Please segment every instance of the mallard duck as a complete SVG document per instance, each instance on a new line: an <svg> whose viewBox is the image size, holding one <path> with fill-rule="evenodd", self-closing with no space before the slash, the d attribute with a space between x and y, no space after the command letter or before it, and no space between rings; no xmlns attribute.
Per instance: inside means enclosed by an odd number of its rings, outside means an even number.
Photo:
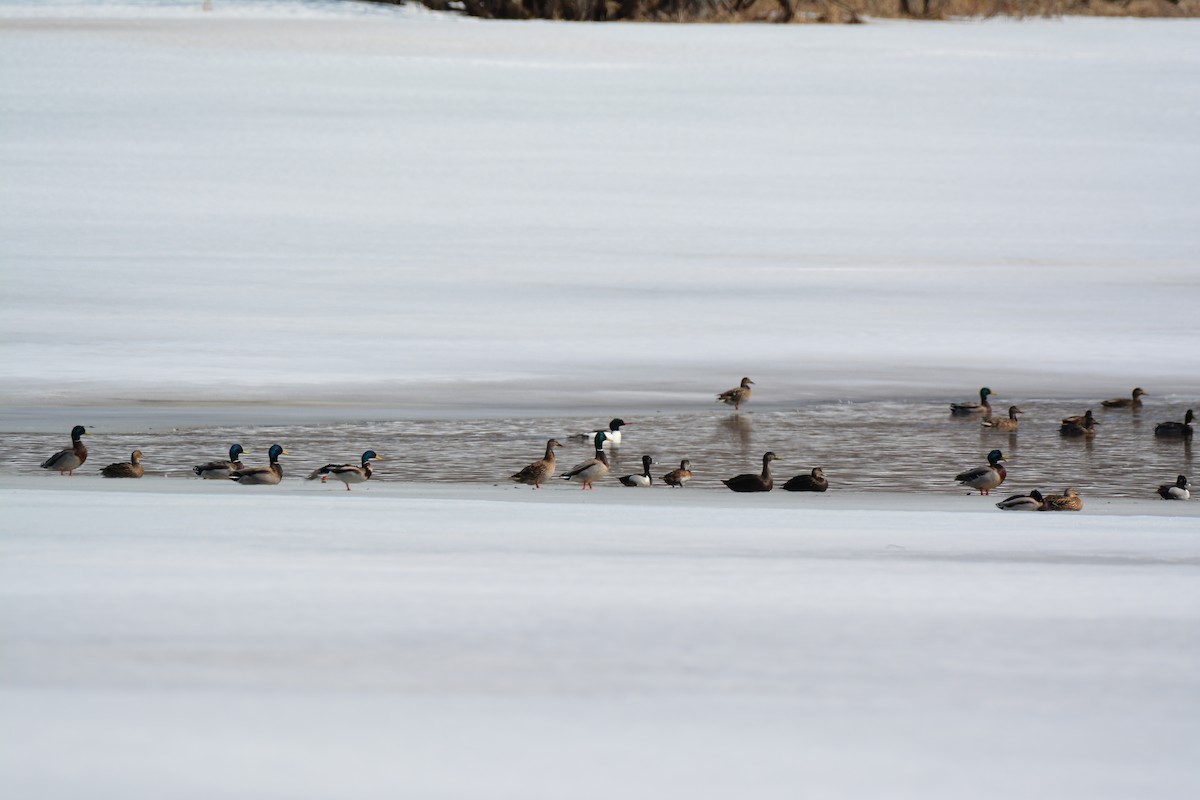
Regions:
<svg viewBox="0 0 1200 800"><path fill-rule="evenodd" d="M1082 426L1087 418L1086 412L1085 414L1075 415L1064 417L1061 421L1062 425L1069 425L1073 424Z"/></svg>
<svg viewBox="0 0 1200 800"><path fill-rule="evenodd" d="M972 402L964 403L954 403L950 404L951 414L957 416L967 416L982 413L986 417L991 417L992 410L988 398L992 392L990 388L984 387L979 391L980 401L977 403Z"/></svg>
<svg viewBox="0 0 1200 800"><path fill-rule="evenodd" d="M823 473L822 468L812 468L811 474L796 476L787 481L782 488L787 491L800 492L825 492L828 488L828 482Z"/></svg>
<svg viewBox="0 0 1200 800"><path fill-rule="evenodd" d="M1039 490L1033 490L1027 495L1014 495L996 504L997 508L1004 510L1020 510L1037 511L1042 510L1044 503L1044 499Z"/></svg>
<svg viewBox="0 0 1200 800"><path fill-rule="evenodd" d="M239 457L244 451L240 444L235 443L230 448L228 461L214 461L192 467L194 473L204 479L227 479L233 471L244 469Z"/></svg>
<svg viewBox="0 0 1200 800"><path fill-rule="evenodd" d="M716 401L735 406L735 411L740 409L740 405L747 402L750 398L752 393L750 387L754 382L748 377L743 377L739 386L725 391L716 396Z"/></svg>
<svg viewBox="0 0 1200 800"><path fill-rule="evenodd" d="M981 421L981 426L995 430L1011 432L1018 430L1018 422L1017 415L1023 413L1022 409L1016 406L1010 406L1008 410L1008 418L986 418Z"/></svg>
<svg viewBox="0 0 1200 800"><path fill-rule="evenodd" d="M603 432L597 432L595 440L595 457L577 465L559 477L568 480L578 478L582 485L583 489L594 489L593 482L602 478L608 474L609 466L607 456L603 450L603 444L607 434Z"/></svg>
<svg viewBox="0 0 1200 800"><path fill-rule="evenodd" d="M361 464L328 464L313 471L306 479L310 481L320 477L324 483L329 476L346 484L346 490L350 492L350 484L364 483L372 476L373 472L369 461L374 460L384 460L373 450L367 450L361 455Z"/></svg>
<svg viewBox="0 0 1200 800"><path fill-rule="evenodd" d="M1081 422L1063 422L1059 429L1060 435L1071 438L1082 437L1094 437L1096 433L1095 425L1100 424L1095 421L1092 410L1088 409Z"/></svg>
<svg viewBox="0 0 1200 800"><path fill-rule="evenodd" d="M721 480L730 490L737 492L770 492L773 487L773 481L770 470L770 462L779 459L773 452L766 452L763 457L763 468L761 474L741 474L729 479Z"/></svg>
<svg viewBox="0 0 1200 800"><path fill-rule="evenodd" d="M1083 505L1082 500L1073 488L1067 486L1062 495L1047 495L1044 499L1043 507L1039 510L1046 511L1078 511L1082 509Z"/></svg>
<svg viewBox="0 0 1200 800"><path fill-rule="evenodd" d="M687 459L683 459L680 464L679 468L668 473L662 476L663 482L669 486L673 487L681 487L688 481L692 479L693 474L690 468L691 462Z"/></svg>
<svg viewBox="0 0 1200 800"><path fill-rule="evenodd" d="M650 466L654 463L652 459L649 455L642 456L643 473L623 476L618 479L623 485L633 487L650 487L652 484L652 478L650 472Z"/></svg>
<svg viewBox="0 0 1200 800"><path fill-rule="evenodd" d="M102 476L106 478L141 478L144 474L144 467L140 464L144 454L139 450L135 450L131 453L130 462L119 462L108 465L101 469Z"/></svg>
<svg viewBox="0 0 1200 800"><path fill-rule="evenodd" d="M1136 409L1141 408L1143 404L1140 398L1148 394L1140 388L1134 388L1130 398L1118 398L1101 401L1102 407L1117 409L1129 408Z"/></svg>
<svg viewBox="0 0 1200 800"><path fill-rule="evenodd" d="M1191 424L1195 418L1193 409L1188 409L1183 423L1171 421L1161 423L1156 426L1154 432L1155 437L1160 438L1175 438L1190 439L1193 435L1193 430Z"/></svg>
<svg viewBox="0 0 1200 800"><path fill-rule="evenodd" d="M58 470L61 474L65 472L72 476L74 469L79 468L87 459L88 451L79 438L85 435L90 435L83 426L77 425L71 431L72 448L59 451L41 463L41 468L51 470Z"/></svg>
<svg viewBox="0 0 1200 800"><path fill-rule="evenodd" d="M552 438L547 441L544 457L540 460L532 463L510 476L511 480L527 485L532 485L535 489L540 488L540 484L552 476L556 467L556 458L555 449L563 446L558 440Z"/></svg>
<svg viewBox="0 0 1200 800"><path fill-rule="evenodd" d="M581 434L578 434L575 438L581 440L593 440L597 433L604 433L606 438L604 442L605 446L619 446L622 439L621 427L632 424L619 418L615 418L611 420L607 429L598 429Z"/></svg>
<svg viewBox="0 0 1200 800"><path fill-rule="evenodd" d="M289 453L279 445L274 443L268 451L270 466L246 468L235 470L230 473L229 478L243 485L274 485L280 483L284 474L278 460L279 456Z"/></svg>
<svg viewBox="0 0 1200 800"><path fill-rule="evenodd" d="M1157 491L1160 496L1166 500L1186 500L1190 498L1189 483L1187 477L1180 474L1174 484L1166 484L1159 487Z"/></svg>
<svg viewBox="0 0 1200 800"><path fill-rule="evenodd" d="M994 449L987 455L988 465L972 469L959 474L954 478L959 483L978 490L981 495L989 495L992 488L996 488L1004 482L1007 473L1005 467L998 462L1007 459L999 449Z"/></svg>

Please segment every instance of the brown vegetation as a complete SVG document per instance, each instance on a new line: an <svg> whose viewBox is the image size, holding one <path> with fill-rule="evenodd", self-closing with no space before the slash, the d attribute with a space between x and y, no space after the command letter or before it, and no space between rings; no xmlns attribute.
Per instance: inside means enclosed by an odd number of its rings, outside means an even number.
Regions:
<svg viewBox="0 0 1200 800"><path fill-rule="evenodd" d="M622 21L699 22L856 23L867 17L909 18L930 20L998 16L1022 17L1059 16L1200 17L1200 0L412 0L434 10L455 11L480 18L503 19L541 19L583 21ZM377 0L399 4L407 0Z"/></svg>

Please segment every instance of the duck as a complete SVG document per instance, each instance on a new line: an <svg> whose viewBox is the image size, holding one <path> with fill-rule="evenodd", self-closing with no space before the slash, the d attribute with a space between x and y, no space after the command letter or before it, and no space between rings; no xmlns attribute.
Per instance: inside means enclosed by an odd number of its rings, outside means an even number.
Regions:
<svg viewBox="0 0 1200 800"><path fill-rule="evenodd" d="M1033 490L1027 495L1014 495L1001 502L996 503L996 507L1003 510L1017 510L1040 511L1044 505L1044 499L1039 490Z"/></svg>
<svg viewBox="0 0 1200 800"><path fill-rule="evenodd" d="M786 482L782 488L787 491L798 492L825 492L828 488L828 483L821 468L812 468L811 474L803 474L792 478Z"/></svg>
<svg viewBox="0 0 1200 800"><path fill-rule="evenodd" d="M692 479L691 462L687 459L683 459L680 464L679 468L668 473L662 476L662 481L673 488L678 487L682 487L688 481Z"/></svg>
<svg viewBox="0 0 1200 800"><path fill-rule="evenodd" d="M1079 437L1094 437L1096 433L1095 426L1097 423L1094 418L1093 412L1089 409L1080 422L1069 421L1064 421L1060 427L1059 432L1064 437L1076 438Z"/></svg>
<svg viewBox="0 0 1200 800"><path fill-rule="evenodd" d="M556 456L555 449L564 446L556 439L552 438L547 440L545 453L543 458L528 465L516 473L511 475L510 479L519 483L532 486L536 489L540 488L540 484L552 476L556 467Z"/></svg>
<svg viewBox="0 0 1200 800"><path fill-rule="evenodd" d="M730 490L737 492L770 492L773 487L773 481L770 470L770 462L779 459L774 452L766 452L763 457L763 468L761 474L748 473L739 475L722 481Z"/></svg>
<svg viewBox="0 0 1200 800"><path fill-rule="evenodd" d="M41 463L41 468L51 470L58 470L61 475L65 472L72 477L74 469L78 468L86 461L88 454L87 448L81 441L81 437L89 434L82 425L75 425L71 431L72 447L57 452Z"/></svg>
<svg viewBox="0 0 1200 800"><path fill-rule="evenodd" d="M1148 395L1142 388L1134 388L1130 398L1118 398L1103 400L1101 404L1104 408L1120 409L1129 408L1134 409L1138 409L1142 407L1143 403L1140 398Z"/></svg>
<svg viewBox="0 0 1200 800"><path fill-rule="evenodd" d="M725 391L716 396L716 401L734 406L735 411L740 410L740 405L746 403L751 398L752 391L749 387L755 383L748 377L743 377L739 386Z"/></svg>
<svg viewBox="0 0 1200 800"><path fill-rule="evenodd" d="M1044 502L1041 511L1080 511L1084 504L1074 488L1066 487L1062 495L1049 495L1044 498Z"/></svg>
<svg viewBox="0 0 1200 800"><path fill-rule="evenodd" d="M993 449L987 456L988 464L958 474L954 479L959 483L978 490L981 495L990 495L990 489L995 488L1003 483L1007 475L1005 467L998 462L1007 459L999 449Z"/></svg>
<svg viewBox="0 0 1200 800"><path fill-rule="evenodd" d="M1018 430L1018 422L1017 415L1023 413L1022 409L1014 405L1008 408L1008 418L986 418L981 421L981 426L995 430L1013 432Z"/></svg>
<svg viewBox="0 0 1200 800"><path fill-rule="evenodd" d="M1174 438L1191 439L1193 435L1193 430L1191 424L1195 420L1194 409L1188 409L1183 423L1171 421L1161 423L1156 426L1154 430L1154 434L1156 438Z"/></svg>
<svg viewBox="0 0 1200 800"><path fill-rule="evenodd" d="M595 439L595 457L575 466L560 477L566 480L578 478L584 490L594 489L593 483L607 475L609 471L609 463L606 455L603 450L603 446L606 436L605 432L597 432Z"/></svg>
<svg viewBox="0 0 1200 800"><path fill-rule="evenodd" d="M971 402L963 403L954 403L950 404L951 414L955 416L967 416L981 413L986 417L991 417L992 410L988 398L993 392L987 387L982 387L979 392L980 400L978 403Z"/></svg>
<svg viewBox="0 0 1200 800"><path fill-rule="evenodd" d="M278 444L273 444L268 451L270 466L262 467L253 467L234 470L230 473L229 478L243 485L274 485L280 483L284 474L278 460L279 456L290 454Z"/></svg>
<svg viewBox="0 0 1200 800"><path fill-rule="evenodd" d="M363 483L370 479L373 473L370 463L371 460L384 460L373 450L367 450L362 454L360 464L328 464L313 471L306 479L310 481L320 477L323 483L327 481L327 477L330 476L344 483L348 492L351 484Z"/></svg>
<svg viewBox="0 0 1200 800"><path fill-rule="evenodd" d="M230 448L228 460L211 461L205 464L192 467L193 472L203 479L225 479L230 477L231 472L243 469L243 465L239 458L244 451L243 447L235 442Z"/></svg>
<svg viewBox="0 0 1200 800"><path fill-rule="evenodd" d="M650 467L654 462L650 455L645 455L642 457L643 473L623 476L618 479L623 485L631 487L650 487L652 484L652 478L650 472Z"/></svg>
<svg viewBox="0 0 1200 800"><path fill-rule="evenodd" d="M1179 475L1175 483L1162 485L1157 489L1157 493L1165 500L1187 500L1190 498L1189 483L1188 478L1183 475Z"/></svg>
<svg viewBox="0 0 1200 800"><path fill-rule="evenodd" d="M101 469L102 476L106 478L141 478L144 474L144 468L141 463L144 454L139 450L135 450L131 453L130 462L117 462L106 466Z"/></svg>
<svg viewBox="0 0 1200 800"><path fill-rule="evenodd" d="M578 435L574 438L582 440L593 440L597 433L605 433L605 446L618 446L621 444L622 434L620 429L624 426L632 424L619 418L615 418L611 420L607 429L598 429L584 433Z"/></svg>

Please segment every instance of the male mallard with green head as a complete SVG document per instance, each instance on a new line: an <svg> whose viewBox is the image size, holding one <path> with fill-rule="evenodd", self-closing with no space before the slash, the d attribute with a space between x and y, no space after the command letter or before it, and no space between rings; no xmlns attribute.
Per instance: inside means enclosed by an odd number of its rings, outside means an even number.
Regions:
<svg viewBox="0 0 1200 800"><path fill-rule="evenodd" d="M246 468L231 472L229 478L243 485L275 485L281 482L283 475L282 467L278 462L279 456L289 454L279 444L273 444L269 450L269 467L260 467Z"/></svg>
<svg viewBox="0 0 1200 800"><path fill-rule="evenodd" d="M204 479L227 479L233 471L244 469L239 457L244 451L240 444L235 443L230 448L228 460L221 460L211 461L201 465L193 466L193 471L196 475Z"/></svg>
<svg viewBox="0 0 1200 800"><path fill-rule="evenodd" d="M310 481L320 477L322 482L326 482L329 476L344 483L347 491L350 491L350 485L365 482L370 479L373 473L370 463L371 460L384 460L373 450L368 450L363 453L359 464L328 464L313 471L306 479Z"/></svg>
<svg viewBox="0 0 1200 800"><path fill-rule="evenodd" d="M595 457L577 465L559 477L567 480L578 479L582 485L583 490L594 489L593 483L607 475L609 471L609 464L607 456L602 449L606 436L605 432L597 432L595 440Z"/></svg>
<svg viewBox="0 0 1200 800"><path fill-rule="evenodd" d="M972 402L962 403L952 403L950 406L951 414L955 416L968 416L981 413L986 417L991 417L992 410L988 398L993 392L987 387L982 387L979 394L981 400L977 403Z"/></svg>
<svg viewBox="0 0 1200 800"><path fill-rule="evenodd" d="M62 474L66 472L72 477L74 469L79 468L87 459L88 451L81 441L82 435L90 435L83 426L77 425L71 431L72 446L68 449L59 451L47 459L40 465L42 469L57 470Z"/></svg>
<svg viewBox="0 0 1200 800"><path fill-rule="evenodd" d="M986 456L989 464L960 473L954 479L961 484L978 490L981 495L989 495L992 488L996 488L1004 482L1007 473L1004 465L998 462L1007 459L999 449L994 449Z"/></svg>

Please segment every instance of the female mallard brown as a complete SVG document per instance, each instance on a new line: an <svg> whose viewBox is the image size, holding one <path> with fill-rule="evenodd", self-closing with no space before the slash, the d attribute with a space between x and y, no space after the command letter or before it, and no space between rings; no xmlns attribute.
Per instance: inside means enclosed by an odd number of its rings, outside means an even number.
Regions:
<svg viewBox="0 0 1200 800"><path fill-rule="evenodd" d="M229 478L243 485L275 485L281 482L284 473L278 461L279 456L289 453L279 445L274 443L269 450L269 466L248 468L232 471Z"/></svg>
<svg viewBox="0 0 1200 800"><path fill-rule="evenodd" d="M593 482L602 478L608 474L609 464L607 457L603 450L603 444L607 434L603 432L597 432L595 440L595 457L577 465L559 477L568 480L578 478L584 490L594 489Z"/></svg>
<svg viewBox="0 0 1200 800"><path fill-rule="evenodd" d="M1083 505L1082 500L1073 488L1067 486L1062 495L1047 495L1044 499L1043 507L1039 510L1046 511L1078 511L1082 509Z"/></svg>
<svg viewBox="0 0 1200 800"><path fill-rule="evenodd" d="M997 508L1004 510L1018 510L1039 511L1043 509L1044 503L1044 499L1039 490L1034 490L1027 495L1014 495L996 504Z"/></svg>
<svg viewBox="0 0 1200 800"><path fill-rule="evenodd" d="M986 417L991 417L992 411L988 398L992 392L988 387L982 387L979 394L981 400L977 403L972 402L964 403L952 403L950 406L951 414L955 416L968 416L981 413Z"/></svg>
<svg viewBox="0 0 1200 800"><path fill-rule="evenodd" d="M811 474L796 476L787 481L782 488L787 491L800 492L825 492L828 488L828 482L823 473L822 468L812 468Z"/></svg>
<svg viewBox="0 0 1200 800"><path fill-rule="evenodd" d="M374 450L367 450L362 454L360 464L328 464L313 471L306 479L310 481L320 477L323 483L327 481L327 477L331 476L347 485L345 490L350 491L350 483L362 483L370 479L373 473L369 461L374 460L383 460Z"/></svg>
<svg viewBox="0 0 1200 800"><path fill-rule="evenodd" d="M1183 423L1171 421L1158 424L1155 428L1154 433L1155 437L1160 438L1192 439L1193 431L1191 424L1195 418L1193 409L1189 409L1186 413Z"/></svg>
<svg viewBox="0 0 1200 800"><path fill-rule="evenodd" d="M633 487L650 487L652 484L652 478L650 472L650 466L654 463L652 459L649 455L642 456L643 473L623 476L618 479L623 485Z"/></svg>
<svg viewBox="0 0 1200 800"><path fill-rule="evenodd" d="M1102 401L1102 406L1107 408L1118 409L1122 409L1126 408L1137 409L1141 408L1143 404L1140 398L1147 395L1141 388L1134 388L1130 398L1117 398Z"/></svg>
<svg viewBox="0 0 1200 800"><path fill-rule="evenodd" d="M134 450L131 454L130 461L113 463L101 469L101 475L106 478L141 478L144 474L144 468L141 463L144 454L139 450Z"/></svg>
<svg viewBox="0 0 1200 800"><path fill-rule="evenodd" d="M750 398L752 393L750 386L754 383L749 377L743 377L739 386L725 391L716 396L716 401L735 406L735 411L740 409L740 405L747 402Z"/></svg>
<svg viewBox="0 0 1200 800"><path fill-rule="evenodd" d="M989 495L992 488L996 488L1004 482L1007 473L1005 467L998 462L1007 459L999 449L994 449L987 455L988 465L963 472L956 476L955 480L961 484L978 490L981 495Z"/></svg>
<svg viewBox="0 0 1200 800"><path fill-rule="evenodd" d="M773 487L773 481L770 470L770 462L779 459L773 452L766 452L763 457L763 468L761 474L742 474L722 481L730 490L737 492L770 492Z"/></svg>
<svg viewBox="0 0 1200 800"><path fill-rule="evenodd" d="M1158 488L1157 492L1164 500L1186 500L1190 498L1189 483L1187 477L1183 475L1179 475L1175 483L1163 485Z"/></svg>
<svg viewBox="0 0 1200 800"><path fill-rule="evenodd" d="M544 457L540 460L532 463L510 476L511 480L527 485L531 485L536 489L540 488L540 484L552 476L556 467L556 458L555 449L563 446L558 440L552 438L547 441Z"/></svg>
<svg viewBox="0 0 1200 800"><path fill-rule="evenodd" d="M88 453L87 447L81 443L80 436L89 435L83 426L77 425L71 431L72 448L59 451L47 459L40 465L42 469L57 470L62 474L66 472L72 477L74 469L78 468L86 461Z"/></svg>
<svg viewBox="0 0 1200 800"><path fill-rule="evenodd" d="M1010 406L1008 412L1008 418L986 418L981 421L981 426L994 430L1010 432L1014 432L1018 430L1018 422L1017 415L1023 413L1023 410L1016 406Z"/></svg>
<svg viewBox="0 0 1200 800"><path fill-rule="evenodd" d="M1084 416L1082 422L1068 422L1064 421L1059 430L1061 436L1070 438L1087 437L1094 437L1096 433L1095 426L1097 423L1094 418L1093 412L1089 409Z"/></svg>
<svg viewBox="0 0 1200 800"><path fill-rule="evenodd" d="M212 461L205 464L194 466L193 471L196 475L204 479L227 479L233 471L244 469L239 457L244 451L240 444L235 443L230 448L228 460L222 460Z"/></svg>
<svg viewBox="0 0 1200 800"><path fill-rule="evenodd" d="M681 487L688 481L692 479L693 474L690 468L691 462L687 459L683 459L680 464L679 468L668 473L662 476L663 482L672 488L677 487Z"/></svg>

